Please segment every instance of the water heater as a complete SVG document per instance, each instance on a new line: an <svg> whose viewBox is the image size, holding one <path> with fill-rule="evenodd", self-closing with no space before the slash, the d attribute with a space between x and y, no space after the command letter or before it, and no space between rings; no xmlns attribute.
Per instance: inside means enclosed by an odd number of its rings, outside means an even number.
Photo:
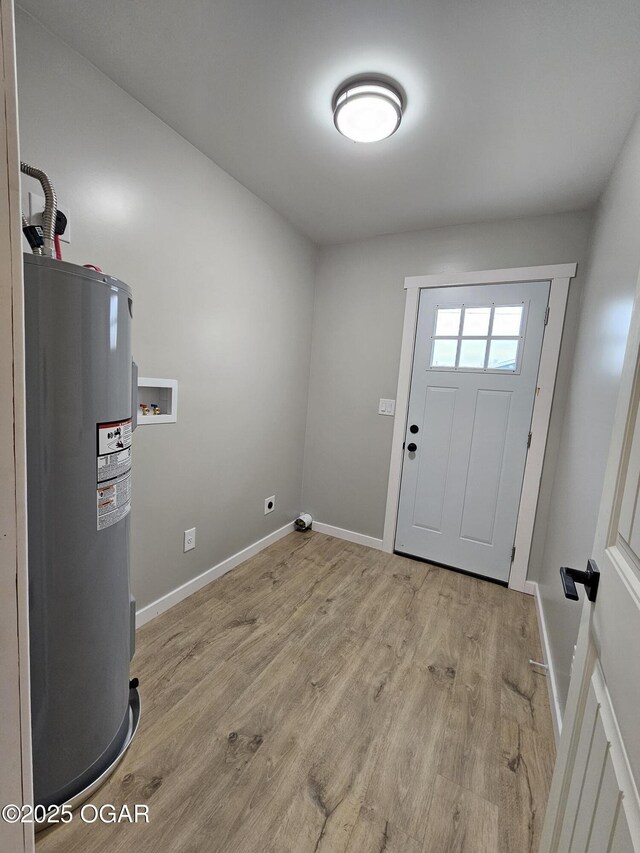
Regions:
<svg viewBox="0 0 640 853"><path fill-rule="evenodd" d="M129 286L105 274L44 256L25 255L25 310L31 690L35 804L76 803L91 793L117 763L135 731L139 709L136 687L130 684L129 667L134 648L134 609L129 587L129 563L133 406L131 339L132 295Z"/></svg>

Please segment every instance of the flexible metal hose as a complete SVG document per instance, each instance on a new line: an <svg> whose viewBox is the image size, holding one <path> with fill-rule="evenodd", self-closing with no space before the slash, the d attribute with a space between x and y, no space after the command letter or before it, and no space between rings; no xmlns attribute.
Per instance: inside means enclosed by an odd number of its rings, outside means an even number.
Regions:
<svg viewBox="0 0 640 853"><path fill-rule="evenodd" d="M26 174L38 180L42 187L45 198L45 207L43 217L43 235L45 243L44 250L44 254L54 257L55 251L55 230L57 214L57 199L55 191L51 181L47 174L43 171L24 162L21 162L21 171Z"/></svg>

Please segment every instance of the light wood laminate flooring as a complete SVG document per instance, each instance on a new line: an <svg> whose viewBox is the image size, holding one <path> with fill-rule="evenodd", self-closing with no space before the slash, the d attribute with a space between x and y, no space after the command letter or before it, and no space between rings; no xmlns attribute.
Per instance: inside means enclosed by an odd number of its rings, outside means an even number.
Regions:
<svg viewBox="0 0 640 853"><path fill-rule="evenodd" d="M85 825L78 820L38 835L39 853L342 853L536 853L554 759L554 744L545 675L535 672L527 661L541 657L533 598L464 575L313 532L291 534L140 629L132 671L141 682L142 716L136 739L116 772L91 802L149 806L150 824Z"/></svg>

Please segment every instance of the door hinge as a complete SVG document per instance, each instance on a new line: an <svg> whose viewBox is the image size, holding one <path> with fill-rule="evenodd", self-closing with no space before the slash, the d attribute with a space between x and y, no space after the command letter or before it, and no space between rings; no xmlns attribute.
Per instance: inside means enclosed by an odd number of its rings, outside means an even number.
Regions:
<svg viewBox="0 0 640 853"><path fill-rule="evenodd" d="M403 442L402 449L405 450L406 444L406 442Z"/></svg>
<svg viewBox="0 0 640 853"><path fill-rule="evenodd" d="M511 554L511 563L513 563L515 559L516 552L516 548L517 547L513 546Z"/></svg>
<svg viewBox="0 0 640 853"><path fill-rule="evenodd" d="M527 442L527 449L529 449L531 445L532 437L532 432L529 432Z"/></svg>
<svg viewBox="0 0 640 853"><path fill-rule="evenodd" d="M550 311L550 307L548 305L545 312L544 326L545 324L545 327L548 323Z"/></svg>

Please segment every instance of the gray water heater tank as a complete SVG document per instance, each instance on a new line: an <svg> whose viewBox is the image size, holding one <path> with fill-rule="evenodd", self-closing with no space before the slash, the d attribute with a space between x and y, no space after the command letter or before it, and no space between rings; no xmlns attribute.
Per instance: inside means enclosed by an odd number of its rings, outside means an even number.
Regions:
<svg viewBox="0 0 640 853"><path fill-rule="evenodd" d="M35 804L50 805L73 801L105 775L123 752L135 728L137 693L129 687L129 664L133 654L132 607L129 584L131 441L133 424L131 335L132 295L129 286L100 272L41 256L25 255L25 310L31 695Z"/></svg>

